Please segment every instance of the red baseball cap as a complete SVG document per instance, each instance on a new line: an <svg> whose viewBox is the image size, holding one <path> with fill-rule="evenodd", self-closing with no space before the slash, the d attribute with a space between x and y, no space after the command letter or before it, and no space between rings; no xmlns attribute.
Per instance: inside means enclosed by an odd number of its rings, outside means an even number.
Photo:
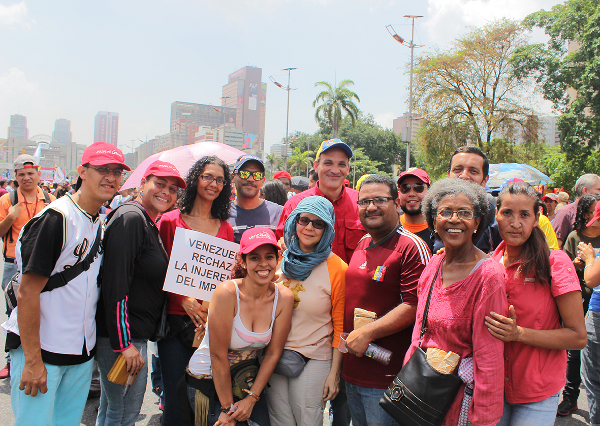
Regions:
<svg viewBox="0 0 600 426"><path fill-rule="evenodd" d="M593 218L587 223L586 227L588 227L592 225L593 223L599 219L600 219L600 202L596 204L596 205Z"/></svg>
<svg viewBox="0 0 600 426"><path fill-rule="evenodd" d="M287 178L287 179L291 180L291 175L286 171L278 171L273 175L273 179Z"/></svg>
<svg viewBox="0 0 600 426"><path fill-rule="evenodd" d="M123 152L112 144L105 142L95 142L87 148L85 150L82 157L81 165L89 164L95 166L102 166L108 164L118 164L126 170L132 170L125 164Z"/></svg>
<svg viewBox="0 0 600 426"><path fill-rule="evenodd" d="M400 185L400 182L404 177L409 176L413 176L419 179L424 183L428 185L430 185L430 179L427 173L423 170L422 169L413 167L406 170L399 174L397 181L397 184Z"/></svg>
<svg viewBox="0 0 600 426"><path fill-rule="evenodd" d="M272 230L266 228L260 227L255 227L247 230L243 233L240 242L240 253L244 254L248 254L258 247L265 244L270 244L274 246L279 250L280 248L278 244L275 235Z"/></svg>
<svg viewBox="0 0 600 426"><path fill-rule="evenodd" d="M151 175L159 177L175 177L177 181L177 186L180 188L186 188L185 180L181 177L179 171L172 163L156 160L148 166L144 174L144 179Z"/></svg>

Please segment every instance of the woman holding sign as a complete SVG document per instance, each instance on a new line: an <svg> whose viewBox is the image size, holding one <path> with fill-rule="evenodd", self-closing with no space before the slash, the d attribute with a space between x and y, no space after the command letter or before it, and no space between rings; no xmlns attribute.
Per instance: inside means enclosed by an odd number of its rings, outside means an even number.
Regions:
<svg viewBox="0 0 600 426"><path fill-rule="evenodd" d="M163 215L159 224L159 232L166 250L170 257L176 227L189 229L234 242L233 229L227 221L229 214L229 197L231 193L231 176L228 166L216 156L206 156L199 159L190 170L186 179L187 187L179 203L179 208ZM194 351L193 343L195 331L204 329L208 310L201 305L203 301L167 292L168 303L167 310L170 333L169 338L158 342L159 358L165 360L161 365L165 406L162 421L163 426L171 425L176 426L181 425L176 389L177 384L184 375L187 364Z"/></svg>
<svg viewBox="0 0 600 426"><path fill-rule="evenodd" d="M178 189L187 187L177 169L169 162L155 161L147 168L141 181L141 189L136 201L124 203L109 214L103 243L104 251L104 264L100 299L97 308L97 351L96 358L101 375L101 398L96 425L134 425L143 402L147 378L147 341L153 338L161 315L164 302L164 293L162 289L168 265L168 256L161 242L155 221L158 215L170 209L176 201ZM120 353L125 358L129 375L141 373L127 394L123 396L123 386L110 382L106 377Z"/></svg>
<svg viewBox="0 0 600 426"><path fill-rule="evenodd" d="M266 391L272 426L322 425L324 401L333 400L338 393L343 355L337 348L343 326L346 274L347 264L331 251L334 234L335 219L333 205L325 197L311 196L302 200L285 221L284 238L287 247L280 265L282 275L279 281L280 288L290 288L295 296L291 330L285 344L285 350L270 381L271 387Z"/></svg>
<svg viewBox="0 0 600 426"><path fill-rule="evenodd" d="M240 256L230 280L225 281L218 286L211 299L211 313L209 317L205 338L190 360L185 380L191 406L195 408L196 425L225 425L230 426L252 424L269 426L269 414L266 402L262 394L280 357L290 329L294 297L289 289L274 284L279 246L273 232L267 228L256 227L243 232L240 243ZM265 347L263 362L259 365L257 359L257 352ZM245 423L248 419L256 423Z"/></svg>

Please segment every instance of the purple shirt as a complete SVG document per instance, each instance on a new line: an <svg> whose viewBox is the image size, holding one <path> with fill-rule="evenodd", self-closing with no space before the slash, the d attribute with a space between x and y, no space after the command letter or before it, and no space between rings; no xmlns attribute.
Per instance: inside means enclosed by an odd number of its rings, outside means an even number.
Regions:
<svg viewBox="0 0 600 426"><path fill-rule="evenodd" d="M567 238L569 234L573 229L579 198L576 201L560 209L552 222L554 231L555 231L557 239L560 239L563 243Z"/></svg>

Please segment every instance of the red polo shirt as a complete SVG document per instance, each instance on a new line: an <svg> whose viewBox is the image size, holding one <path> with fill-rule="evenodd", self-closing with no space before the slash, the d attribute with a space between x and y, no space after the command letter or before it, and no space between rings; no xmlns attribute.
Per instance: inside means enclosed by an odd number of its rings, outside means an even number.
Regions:
<svg viewBox="0 0 600 426"><path fill-rule="evenodd" d="M344 187L339 197L335 200L329 199L319 188L319 181L316 186L292 197L287 201L283 209L277 228L277 239L283 236L285 221L301 200L310 196L321 196L326 198L333 204L335 215L335 238L332 245L332 251L341 258L344 262L349 263L351 257L360 240L366 233L358 217L358 191L347 187Z"/></svg>

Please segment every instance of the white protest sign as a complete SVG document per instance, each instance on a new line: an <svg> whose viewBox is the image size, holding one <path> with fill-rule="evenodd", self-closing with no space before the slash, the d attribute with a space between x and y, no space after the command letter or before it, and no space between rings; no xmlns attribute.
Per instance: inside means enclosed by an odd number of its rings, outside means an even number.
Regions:
<svg viewBox="0 0 600 426"><path fill-rule="evenodd" d="M230 278L235 262L235 257L240 248L238 244L196 231L180 228L176 228L170 259L163 289L170 292L203 300L210 301L213 293L217 285Z"/></svg>

